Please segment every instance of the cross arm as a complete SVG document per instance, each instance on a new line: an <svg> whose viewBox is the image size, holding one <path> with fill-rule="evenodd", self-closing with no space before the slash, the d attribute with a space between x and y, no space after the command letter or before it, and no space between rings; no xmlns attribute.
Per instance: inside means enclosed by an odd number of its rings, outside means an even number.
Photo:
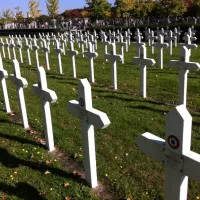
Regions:
<svg viewBox="0 0 200 200"><path fill-rule="evenodd" d="M56 93L52 90L48 89L42 90L42 89L38 87L38 84L34 84L32 87L32 89L33 93L42 98L42 99L51 103L55 103L57 100L58 99Z"/></svg>
<svg viewBox="0 0 200 200"><path fill-rule="evenodd" d="M109 126L111 122L110 121L106 113L100 111L96 109L92 108L93 109L87 110L87 117L88 123L93 125L97 128L99 128L103 129Z"/></svg>
<svg viewBox="0 0 200 200"><path fill-rule="evenodd" d="M171 68L178 68L180 62L177 60L173 60L169 61L168 67L169 66Z"/></svg>
<svg viewBox="0 0 200 200"><path fill-rule="evenodd" d="M23 88L27 88L28 87L28 83L26 79L21 77L22 78L18 78L13 75L15 74L11 74L10 77L11 81L16 85Z"/></svg>
<svg viewBox="0 0 200 200"><path fill-rule="evenodd" d="M8 78L8 74L6 70L2 69L0 71L0 78Z"/></svg>
<svg viewBox="0 0 200 200"><path fill-rule="evenodd" d="M79 108L80 110L79 102L75 100L72 100L68 102L67 107L70 113L77 117L81 116L80 115L80 113Z"/></svg>
<svg viewBox="0 0 200 200"><path fill-rule="evenodd" d="M74 50L75 51L67 50L67 54L71 55L76 56L78 55L78 51Z"/></svg>
<svg viewBox="0 0 200 200"><path fill-rule="evenodd" d="M183 170L184 174L188 176L192 179L198 181L200 181L200 173L198 173L198 172L200 168L200 154L198 154L192 151L191 150L188 156L184 155L183 157L184 163Z"/></svg>
<svg viewBox="0 0 200 200"><path fill-rule="evenodd" d="M165 140L154 135L148 132L147 132L136 138L136 143L139 147L140 150L144 153L148 155L154 159L160 162L162 162L164 160L164 156L163 149L165 144Z"/></svg>
<svg viewBox="0 0 200 200"><path fill-rule="evenodd" d="M39 46L32 46L32 49L36 51L37 50L39 50Z"/></svg>
<svg viewBox="0 0 200 200"><path fill-rule="evenodd" d="M178 46L185 46L189 49L196 49L198 46L195 44L181 44Z"/></svg>
<svg viewBox="0 0 200 200"><path fill-rule="evenodd" d="M54 51L56 51L54 52L58 54L59 53L64 53L63 49L56 49L55 47Z"/></svg>
<svg viewBox="0 0 200 200"><path fill-rule="evenodd" d="M193 71L198 71L200 68L200 64L195 62L188 62L190 63L186 63L185 68L186 66L186 69Z"/></svg>
<svg viewBox="0 0 200 200"><path fill-rule="evenodd" d="M169 44L165 43L159 44L161 43L155 43L151 45L154 46L156 48L168 48L169 46Z"/></svg>
<svg viewBox="0 0 200 200"><path fill-rule="evenodd" d="M98 55L98 53L94 52L84 52L84 56L89 57L96 58Z"/></svg>

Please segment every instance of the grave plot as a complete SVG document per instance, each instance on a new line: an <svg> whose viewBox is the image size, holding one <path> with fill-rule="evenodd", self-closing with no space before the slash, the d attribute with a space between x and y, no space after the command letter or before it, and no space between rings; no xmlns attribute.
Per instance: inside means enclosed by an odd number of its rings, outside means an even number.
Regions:
<svg viewBox="0 0 200 200"><path fill-rule="evenodd" d="M137 57L136 48L130 44L128 52L124 52L124 64L117 62L117 90L111 89L111 63L105 61L104 52L104 45L98 41L98 57L94 59L95 73L95 83L91 83L93 107L107 114L111 123L106 129L100 130L95 128L96 159L97 173L99 182L105 182L111 186L111 190L116 192L119 198L130 198L138 200L145 199L163 199L164 195L164 174L163 165L142 154L134 141L137 136L147 131L155 134L159 137L164 139L165 131L166 115L179 104L178 92L179 80L178 76L179 72L177 69L171 69L168 65L171 60L180 60L180 52L179 43L177 48L173 48L173 56L168 56L168 49L163 49L163 67L162 71L157 65L148 68L147 85L147 98L145 99L139 96L140 92L139 65L133 65L131 61L133 57ZM59 75L58 64L58 58L51 41L49 57L50 71L45 68L47 77L48 87L55 92L58 98L57 102L51 105L51 113L55 147L67 153L84 169L83 154L80 120L69 113L66 107L67 102L73 99L77 100L78 87L79 79L90 76L89 66L87 57L83 58L81 49L75 41L74 48L80 52L75 59L77 79L73 78L73 70L70 56L62 54L62 64L64 75ZM28 136L19 120L16 124L7 123L4 121L10 119L5 112L0 111L4 127L0 136L0 141L5 140L4 137L16 139L16 137L32 141L35 145L35 140L44 142L43 115L40 100L32 91L32 85L37 82L37 72L36 61L34 52L30 50L32 65L29 65L26 49L22 47L23 59L24 63L20 63L21 76L27 79L29 87L24 90L28 120L32 128L40 136L36 139L34 134ZM27 182L28 178L36 189L41 191L40 186L34 186L35 177L45 183L44 189L47 193L46 199L56 195L62 198L61 192L66 195L70 194L73 200L75 193L84 199L96 199L90 193L86 184L80 184L70 175L64 173L64 178L53 173L50 168L43 168L51 172L46 174L30 167L24 162L24 170L20 167L18 172L23 183ZM200 71L189 71L188 76L187 101L186 106L192 117L193 122L192 131L192 139L191 150L200 154L199 128L200 124L199 104L200 105L199 77ZM12 156L39 163L54 159L43 150L44 146L37 143L36 150L32 144L26 144L23 139L24 145L19 142L11 143L14 147L9 147L9 142L0 142L0 147L9 150ZM16 118L20 113L17 102L16 86L11 83L10 79L6 79L7 88L10 102L10 106L14 113ZM188 195L192 200L199 196L199 183L194 181L189 180L189 186ZM14 174L15 170L10 168L4 164L2 170L5 174L4 179L10 185L10 174L14 177L13 179L19 182L19 177ZM7 47L5 47L6 59L3 58L3 67L8 73L8 78L13 72L12 60L8 59ZM200 62L199 58L200 52L198 48L191 51L190 62ZM38 53L40 67L46 65L45 53L39 48ZM156 48L153 56L151 53L151 47L147 47L147 57L158 61L158 56ZM56 170L60 169L57 162L53 162L47 165L53 166ZM61 183L69 182L71 187L64 188ZM2 89L0 88L1 95L0 100L4 101ZM120 54L120 47L117 47L116 54ZM20 58L18 49L15 57ZM28 173L27 179L25 176L25 169ZM108 44L108 54L111 47ZM17 162L22 164L20 159ZM12 54L11 47L9 52ZM30 157L34 154L34 158Z"/></svg>

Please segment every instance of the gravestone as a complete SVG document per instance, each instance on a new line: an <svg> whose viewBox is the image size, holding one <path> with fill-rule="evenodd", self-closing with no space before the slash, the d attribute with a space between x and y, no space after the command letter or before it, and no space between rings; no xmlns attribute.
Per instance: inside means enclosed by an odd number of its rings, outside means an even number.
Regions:
<svg viewBox="0 0 200 200"><path fill-rule="evenodd" d="M74 45L73 41L70 41L69 45L70 43L70 48L71 49L67 50L67 54L71 57L72 65L73 73L73 77L76 78L76 71L75 56L79 55L78 54L78 51L74 50Z"/></svg>
<svg viewBox="0 0 200 200"><path fill-rule="evenodd" d="M102 36L102 43L104 47L104 58L107 53L107 45L111 44L109 43L111 42L107 41L107 36L105 34L105 32ZM107 62L107 59L106 60Z"/></svg>
<svg viewBox="0 0 200 200"><path fill-rule="evenodd" d="M3 68L3 64L1 54L0 55L0 79L2 87L3 94L4 98L4 102L7 114L8 113L12 112L11 111L9 100L8 95L7 87L5 78L8 78L8 74L7 71Z"/></svg>
<svg viewBox="0 0 200 200"><path fill-rule="evenodd" d="M45 39L42 39L43 46L42 44L41 50L45 53L45 57L46 65L47 69L50 70L49 61L49 49L47 45L47 43Z"/></svg>
<svg viewBox="0 0 200 200"><path fill-rule="evenodd" d="M8 42L8 38L6 38L6 43L4 45L6 48L7 46L8 58L11 59L10 48L10 43Z"/></svg>
<svg viewBox="0 0 200 200"><path fill-rule="evenodd" d="M5 57L5 52L3 39L1 37L0 41L0 45L2 49L3 57L4 59Z"/></svg>
<svg viewBox="0 0 200 200"><path fill-rule="evenodd" d="M119 37L119 42L118 42L115 44L120 46L120 54L122 57L122 64L124 64L124 47L126 47L126 42L124 42L122 34L121 34L117 37Z"/></svg>
<svg viewBox="0 0 200 200"><path fill-rule="evenodd" d="M184 105L178 106L167 114L166 126L165 135L165 140L148 132L147 132L136 138L136 142L142 152L148 155L154 159L164 164L165 168L164 173L165 173L164 192L164 200L187 200L188 198L187 192L188 188L188 177L197 181L200 181L200 176L198 172L200 167L200 155L190 150L191 146L192 117L191 116Z"/></svg>
<svg viewBox="0 0 200 200"><path fill-rule="evenodd" d="M29 39L25 38L25 43L24 48L25 48L27 52L28 60L29 65L31 65L31 63L30 50L28 49L31 49L30 45L28 44L28 40Z"/></svg>
<svg viewBox="0 0 200 200"><path fill-rule="evenodd" d="M80 44L82 53L83 58L84 56L84 46L85 42L83 38L83 35L81 33L80 38L78 44Z"/></svg>
<svg viewBox="0 0 200 200"><path fill-rule="evenodd" d="M89 42L88 45L88 52L84 52L84 56L88 57L90 72L90 79L93 84L95 82L94 75L94 57L95 59L98 55L98 53L94 52L93 49L91 42Z"/></svg>
<svg viewBox="0 0 200 200"><path fill-rule="evenodd" d="M189 54L189 50L184 46L182 46L180 52L180 60L171 60L169 63L169 67L171 68L175 68L179 70L179 102L180 106L182 104L186 105L187 89L187 78L189 71L196 71L200 69L200 65L199 63L191 62L189 60L190 55Z"/></svg>
<svg viewBox="0 0 200 200"><path fill-rule="evenodd" d="M17 42L16 46L19 50L20 60L21 63L23 63L23 59L22 50L22 43L19 38L17 38Z"/></svg>
<svg viewBox="0 0 200 200"><path fill-rule="evenodd" d="M158 49L158 67L160 67L160 69L163 69L163 48L168 48L169 44L165 43L164 42L164 37L161 35L159 35L158 38L158 42L153 44L154 47Z"/></svg>
<svg viewBox="0 0 200 200"><path fill-rule="evenodd" d="M166 38L168 42L169 46L169 55L172 55L172 50L173 46L172 41L176 39L175 35L174 37L172 31L169 31L169 34Z"/></svg>
<svg viewBox="0 0 200 200"><path fill-rule="evenodd" d="M135 64L139 64L140 68L140 95L144 98L146 98L146 66L152 66L156 64L154 63L156 63L154 59L150 59L145 56L147 56L146 49L146 48L145 44L141 46L140 51L140 57L134 57L132 61Z"/></svg>
<svg viewBox="0 0 200 200"><path fill-rule="evenodd" d="M55 149L54 146L53 130L52 125L51 112L50 107L50 103L55 103L57 100L57 96L55 92L49 89L48 90L47 83L46 74L44 68L42 67L37 68L38 71L37 84L34 84L32 87L33 92L36 96L40 97L41 105L43 113L43 122L45 137L46 144L48 148L49 151L53 151Z"/></svg>
<svg viewBox="0 0 200 200"><path fill-rule="evenodd" d="M29 127L26 108L25 102L24 93L23 89L28 87L28 83L26 79L22 77L21 76L20 68L19 66L19 62L17 60L13 60L13 62L14 74L11 74L10 77L11 81L15 86L16 84L17 97L18 95L19 111L20 109L23 125L25 129L29 129Z"/></svg>
<svg viewBox="0 0 200 200"><path fill-rule="evenodd" d="M154 36L154 32L152 30L151 33L149 37L148 37L150 40L150 45L152 50L152 54L154 54L154 48L153 43L154 45L154 40L158 39L157 38L157 36Z"/></svg>
<svg viewBox="0 0 200 200"><path fill-rule="evenodd" d="M105 59L109 60L111 63L111 71L112 81L112 85L116 91L117 87L117 61L122 61L122 57L121 55L117 55L116 52L116 47L114 43L111 43L110 45L111 49L110 54L105 54Z"/></svg>
<svg viewBox="0 0 200 200"><path fill-rule="evenodd" d="M36 39L33 39L34 45L32 45L32 48L35 53L36 62L36 66L39 67L39 59L38 55L39 45L38 47Z"/></svg>
<svg viewBox="0 0 200 200"><path fill-rule="evenodd" d="M110 125L110 121L106 114L100 111L93 108L92 103L92 98L91 87L87 79L81 79L78 86L78 97L79 101L74 101L76 100L69 101L68 105L67 105L69 112L75 116L80 118L81 124L81 131L83 148L84 166L86 180L92 188L94 188L98 186L97 180L96 159L95 147L94 128L94 127L103 129L104 128L108 127Z"/></svg>
<svg viewBox="0 0 200 200"><path fill-rule="evenodd" d="M60 48L60 45L58 40L54 41L56 42L56 48L54 48L54 52L57 54L58 62L58 70L60 74L63 74L62 68L61 53L63 53L63 49Z"/></svg>
<svg viewBox="0 0 200 200"><path fill-rule="evenodd" d="M14 42L14 39L11 39L10 42L10 46L13 52L13 57L15 61L16 57L15 46L16 46Z"/></svg>

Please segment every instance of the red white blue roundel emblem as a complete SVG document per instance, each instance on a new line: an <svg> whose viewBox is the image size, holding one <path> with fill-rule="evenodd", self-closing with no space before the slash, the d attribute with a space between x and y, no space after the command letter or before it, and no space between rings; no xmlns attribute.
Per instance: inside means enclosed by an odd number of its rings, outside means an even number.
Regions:
<svg viewBox="0 0 200 200"><path fill-rule="evenodd" d="M179 148L180 145L179 140L176 136L172 135L171 134L168 138L168 143L171 148L175 149Z"/></svg>

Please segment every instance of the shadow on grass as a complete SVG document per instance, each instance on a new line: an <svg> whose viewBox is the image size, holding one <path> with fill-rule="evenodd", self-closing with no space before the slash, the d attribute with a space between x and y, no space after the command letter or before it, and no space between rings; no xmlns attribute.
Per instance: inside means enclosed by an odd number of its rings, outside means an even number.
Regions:
<svg viewBox="0 0 200 200"><path fill-rule="evenodd" d="M0 138L8 139L9 140L18 142L24 144L30 144L36 146L38 146L44 149L45 149L47 148L43 145L39 143L26 139L22 138L12 135L13 136L5 134L0 132Z"/></svg>
<svg viewBox="0 0 200 200"><path fill-rule="evenodd" d="M39 172L43 173L48 170L51 174L62 177L65 177L72 180L82 184L87 185L86 181L78 175L75 175L62 170L51 166L44 163L35 162L33 161L29 161L22 159L16 157L10 154L6 149L0 148L0 155L1 155L0 159L0 163L6 167L11 168L16 168L20 166L25 166L31 168L31 169L41 171Z"/></svg>
<svg viewBox="0 0 200 200"><path fill-rule="evenodd" d="M156 112L159 112L163 114L166 113L170 112L166 110L162 110L156 109L155 108L142 105L140 106L127 106L130 108L144 110L148 110Z"/></svg>
<svg viewBox="0 0 200 200"><path fill-rule="evenodd" d="M39 194L39 192L36 188L32 186L27 183L21 182L17 183L15 187L13 186L8 185L4 183L0 182L0 191L9 195L13 195L19 198L21 198L25 200L43 200L47 199L45 198Z"/></svg>

